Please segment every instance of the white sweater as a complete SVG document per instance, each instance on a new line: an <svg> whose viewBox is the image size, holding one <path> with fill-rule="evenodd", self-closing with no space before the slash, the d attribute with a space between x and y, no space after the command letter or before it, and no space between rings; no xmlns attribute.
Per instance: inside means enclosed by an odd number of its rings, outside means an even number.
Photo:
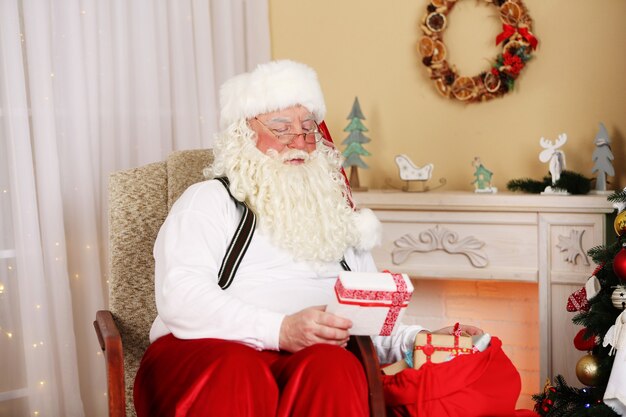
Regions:
<svg viewBox="0 0 626 417"><path fill-rule="evenodd" d="M223 291L217 284L217 275L224 255L242 215L241 209L235 204L221 183L217 181L205 181L191 186L175 203L159 232L154 248L155 266L155 292L158 315L153 324L150 334L151 341L170 333L181 339L214 338L239 341L257 349L278 350L280 326L284 317L311 306L325 305L333 294L333 287L338 274L343 270L338 262L324 265L323 271L313 269L309 263L295 261L289 253L271 243L268 236L257 229L230 287ZM382 363L398 360L406 348L411 349L414 336L421 328L417 326L402 326L391 337L375 337L374 341ZM370 252L360 252L350 249L345 252L345 260L353 271L376 271Z"/></svg>

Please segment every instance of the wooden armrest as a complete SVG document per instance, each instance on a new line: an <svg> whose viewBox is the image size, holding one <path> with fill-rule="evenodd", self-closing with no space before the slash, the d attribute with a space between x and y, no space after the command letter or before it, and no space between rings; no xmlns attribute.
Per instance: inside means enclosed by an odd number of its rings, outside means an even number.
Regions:
<svg viewBox="0 0 626 417"><path fill-rule="evenodd" d="M93 323L100 345L105 357L107 377L108 393L109 417L126 417L123 352L121 336L110 311L106 310L102 310L96 312L96 319Z"/></svg>
<svg viewBox="0 0 626 417"><path fill-rule="evenodd" d="M386 411L385 407L382 383L380 375L380 366L376 352L372 341L369 336L351 336L348 344L348 348L358 359L362 363L368 383L369 391L369 396L370 416L375 417L386 417Z"/></svg>

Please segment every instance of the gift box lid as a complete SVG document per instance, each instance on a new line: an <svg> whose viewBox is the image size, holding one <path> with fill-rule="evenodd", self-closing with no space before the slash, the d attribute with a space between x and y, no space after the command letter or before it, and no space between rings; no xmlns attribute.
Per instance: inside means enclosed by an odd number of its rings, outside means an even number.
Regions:
<svg viewBox="0 0 626 417"><path fill-rule="evenodd" d="M372 273L345 271L340 274L335 285L335 290L338 298L341 303L348 303L353 302L360 305L365 301L367 305L401 305L406 306L408 303L414 288L408 275L385 272L381 273Z"/></svg>

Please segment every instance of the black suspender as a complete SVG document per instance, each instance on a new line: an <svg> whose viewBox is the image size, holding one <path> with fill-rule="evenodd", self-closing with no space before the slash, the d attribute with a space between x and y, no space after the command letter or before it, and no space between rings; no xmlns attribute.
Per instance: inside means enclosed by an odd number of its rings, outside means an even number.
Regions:
<svg viewBox="0 0 626 417"><path fill-rule="evenodd" d="M221 182L228 192L231 197L238 206L242 207L244 212L224 257L218 275L218 284L223 289L228 288L231 284L238 268L245 253L248 248L254 234L256 223L256 218L254 213L245 203L234 198L230 192L228 179L225 177L214 178Z"/></svg>
<svg viewBox="0 0 626 417"><path fill-rule="evenodd" d="M224 186L231 197L236 204L243 208L243 214L221 264L218 274L218 284L223 289L229 288L235 276L237 270L248 248L254 234L256 223L256 218L254 213L245 203L234 198L231 193L229 187L229 180L225 177L219 177L215 178ZM339 263L346 272L351 270L344 258L343 258Z"/></svg>
<svg viewBox="0 0 626 417"><path fill-rule="evenodd" d="M351 271L350 267L349 266L345 260L345 258L342 258L341 262L340 260L340 264L344 270L345 271Z"/></svg>

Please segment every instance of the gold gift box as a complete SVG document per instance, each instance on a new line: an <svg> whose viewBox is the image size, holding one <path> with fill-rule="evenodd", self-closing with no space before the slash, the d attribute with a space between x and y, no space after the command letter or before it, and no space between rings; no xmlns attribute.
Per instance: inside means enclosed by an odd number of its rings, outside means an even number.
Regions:
<svg viewBox="0 0 626 417"><path fill-rule="evenodd" d="M461 335L453 335L422 333L418 333L415 340L413 358L413 368L418 370L425 362L441 363L446 361L450 356L455 357L464 354L472 353L472 349L473 345L471 336L465 333Z"/></svg>

